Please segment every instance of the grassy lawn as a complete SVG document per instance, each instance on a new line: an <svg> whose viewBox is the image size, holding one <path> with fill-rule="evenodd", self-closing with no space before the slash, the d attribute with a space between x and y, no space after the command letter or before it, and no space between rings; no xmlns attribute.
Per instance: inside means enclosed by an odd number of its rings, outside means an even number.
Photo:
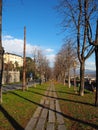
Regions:
<svg viewBox="0 0 98 130"><path fill-rule="evenodd" d="M65 86L57 84L55 84L58 97L60 103L61 109L62 110L66 125L67 129L68 130L98 130L98 107L96 107L94 106L95 98L95 94L89 91L85 90L85 95L82 97L78 96L78 94L75 94L74 91L73 87L69 88Z"/></svg>
<svg viewBox="0 0 98 130"><path fill-rule="evenodd" d="M37 86L36 88L32 87L28 89L28 91L21 92L23 91L21 90L10 91L6 93L3 93L3 102L1 106L0 104L0 130L15 130L17 127L17 130L22 130L26 125L32 116L37 106L39 106L40 100L45 92L45 91L49 85L50 84L43 84L42 86L38 85ZM73 87L69 88L65 86L59 84L55 84L56 91L58 96L58 99L60 103L61 109L63 113L62 115L64 116L65 122L67 129L68 130L97 130L98 128L98 107L95 107L94 105L95 99L95 94L89 91L85 90L85 94L84 97L81 97L74 93Z"/></svg>
<svg viewBox="0 0 98 130"><path fill-rule="evenodd" d="M0 106L0 130L13 130L17 128L17 130L22 130L26 125L32 116L36 108L39 104L43 94L44 94L46 89L48 85L49 84L46 84L42 85L37 85L37 87L36 88L32 87L28 89L28 91L21 92L23 91L21 90L10 91L6 93L3 93L3 102Z"/></svg>

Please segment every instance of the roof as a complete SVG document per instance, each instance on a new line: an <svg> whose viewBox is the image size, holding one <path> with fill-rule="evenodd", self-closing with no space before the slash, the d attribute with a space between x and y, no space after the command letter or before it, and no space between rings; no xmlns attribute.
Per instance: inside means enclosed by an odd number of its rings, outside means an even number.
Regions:
<svg viewBox="0 0 98 130"><path fill-rule="evenodd" d="M7 52L3 54L7 54L10 55L8 54L14 55L19 57L23 57L22 56L15 54Z"/></svg>

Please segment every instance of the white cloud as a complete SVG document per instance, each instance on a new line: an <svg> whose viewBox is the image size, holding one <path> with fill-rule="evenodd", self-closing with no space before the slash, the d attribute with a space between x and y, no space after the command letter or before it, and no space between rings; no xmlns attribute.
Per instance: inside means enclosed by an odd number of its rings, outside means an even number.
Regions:
<svg viewBox="0 0 98 130"><path fill-rule="evenodd" d="M48 53L55 51L53 49L49 48L44 50L47 52L50 52Z"/></svg>
<svg viewBox="0 0 98 130"><path fill-rule="evenodd" d="M22 39L18 39L13 37L9 35L5 35L7 36L3 36L2 44L4 48L5 52L7 52L17 54L22 56L23 54L23 49L24 41ZM26 44L26 55L29 56L33 54L33 52L34 48L38 48L38 46L32 46L31 44L27 43Z"/></svg>
<svg viewBox="0 0 98 130"><path fill-rule="evenodd" d="M15 38L14 37L9 35L4 35L6 36L3 36L2 44L4 48L5 52L7 52L23 56L23 46L24 42L23 39L19 39ZM26 56L28 56L32 57L33 56L33 52L37 50L41 50L45 53L46 57L49 61L51 66L53 66L53 64L55 60L55 55L53 53L54 50L50 48L46 49L44 49L38 46L37 45L33 46L29 43L27 41L26 46Z"/></svg>
<svg viewBox="0 0 98 130"><path fill-rule="evenodd" d="M51 55L46 55L46 56L50 63L50 66L53 67L55 60L55 56L57 55L53 54L49 54Z"/></svg>
<svg viewBox="0 0 98 130"><path fill-rule="evenodd" d="M3 35L3 39L12 39L13 37L9 35L5 35L4 37Z"/></svg>
<svg viewBox="0 0 98 130"><path fill-rule="evenodd" d="M95 70L95 62L90 61L86 61L85 68L91 70Z"/></svg>
<svg viewBox="0 0 98 130"><path fill-rule="evenodd" d="M6 36L3 36L2 44L4 48L5 52L13 53L19 55L23 56L23 46L24 42L23 39L19 39L15 38L14 37L9 35L4 35ZM29 43L27 41L26 46L26 56L31 56L31 57L33 56L33 52L36 50L40 50L41 49L45 54L50 63L50 64L52 67L55 61L55 56L54 52L53 54L54 50L50 48L44 49L38 46L37 45L33 46ZM90 59L86 61L85 66L86 69L95 70L95 64L94 60L91 60ZM92 58L94 59L94 57Z"/></svg>
<svg viewBox="0 0 98 130"><path fill-rule="evenodd" d="M8 38L8 36L4 36L2 43L4 48L5 52L13 53L17 54L22 55L23 51L23 40L19 39L15 39L15 38L9 36Z"/></svg>

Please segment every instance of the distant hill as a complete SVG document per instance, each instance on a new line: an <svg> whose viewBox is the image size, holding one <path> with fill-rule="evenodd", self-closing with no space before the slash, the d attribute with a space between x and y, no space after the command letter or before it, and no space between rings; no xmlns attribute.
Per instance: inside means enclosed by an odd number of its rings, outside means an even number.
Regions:
<svg viewBox="0 0 98 130"><path fill-rule="evenodd" d="M85 74L96 74L96 72L97 71L93 70L86 69L85 72Z"/></svg>
<svg viewBox="0 0 98 130"><path fill-rule="evenodd" d="M97 71L93 70L86 69L85 72L85 76L94 77L96 77L96 72ZM78 76L80 74L80 70L78 68L76 71L76 75ZM71 74L73 75L73 71Z"/></svg>
<svg viewBox="0 0 98 130"><path fill-rule="evenodd" d="M90 70L86 69L85 72L86 77L88 75L90 77L96 77L96 71L94 70Z"/></svg>

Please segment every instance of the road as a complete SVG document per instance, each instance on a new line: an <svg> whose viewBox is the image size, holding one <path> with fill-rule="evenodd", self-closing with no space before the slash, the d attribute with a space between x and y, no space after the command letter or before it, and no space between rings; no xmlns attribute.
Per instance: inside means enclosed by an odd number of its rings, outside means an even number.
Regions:
<svg viewBox="0 0 98 130"><path fill-rule="evenodd" d="M22 83L20 84L8 84L3 86L2 88L2 92L5 92L18 89L22 89ZM29 82L27 86L29 87L34 84L33 82Z"/></svg>

